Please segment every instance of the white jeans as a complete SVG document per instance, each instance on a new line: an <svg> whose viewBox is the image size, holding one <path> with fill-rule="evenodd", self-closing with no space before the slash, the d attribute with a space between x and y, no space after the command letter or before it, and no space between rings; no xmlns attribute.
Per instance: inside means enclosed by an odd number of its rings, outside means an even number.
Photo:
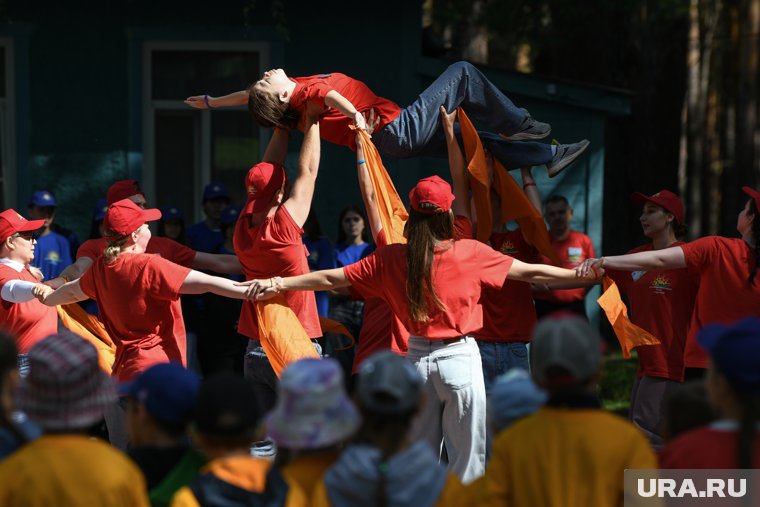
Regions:
<svg viewBox="0 0 760 507"><path fill-rule="evenodd" d="M446 449L449 470L459 476L464 483L468 483L483 475L485 466L486 436L486 396L479 348L472 337L463 337L456 341L429 340L422 337L409 336L407 359L413 363L425 382L423 390L425 397L424 406L414 422L410 436L414 440L428 441L435 451L440 450L442 441Z"/></svg>

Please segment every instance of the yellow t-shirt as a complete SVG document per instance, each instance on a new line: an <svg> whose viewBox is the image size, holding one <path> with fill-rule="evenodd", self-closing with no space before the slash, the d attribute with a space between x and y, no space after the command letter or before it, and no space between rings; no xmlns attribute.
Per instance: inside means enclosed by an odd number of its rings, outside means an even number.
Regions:
<svg viewBox="0 0 760 507"><path fill-rule="evenodd" d="M622 418L599 409L576 409L545 407L534 414L519 421L498 435L493 444L491 460L486 471L483 505L495 506L500 505L537 507L542 506L577 507L623 505L624 469L657 469L657 459L648 442L638 429Z"/></svg>
<svg viewBox="0 0 760 507"><path fill-rule="evenodd" d="M126 455L104 442L81 435L66 434L62 435L45 435L30 443L0 462L0 505L18 507L56 505L71 507L77 506L88 507L145 507L149 506L145 480L141 471Z"/></svg>

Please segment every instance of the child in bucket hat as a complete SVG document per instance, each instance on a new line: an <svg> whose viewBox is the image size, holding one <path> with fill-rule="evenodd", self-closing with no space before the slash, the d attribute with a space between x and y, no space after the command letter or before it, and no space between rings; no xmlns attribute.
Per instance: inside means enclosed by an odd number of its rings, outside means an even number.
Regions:
<svg viewBox="0 0 760 507"><path fill-rule="evenodd" d="M705 326L698 335L698 342L708 353L710 360L706 381L708 400L722 418L706 426L684 433L667 444L661 453L661 468L722 469L757 468L760 463L760 440L758 433L760 405L760 320L756 317L747 317L732 324L713 324Z"/></svg>
<svg viewBox="0 0 760 507"><path fill-rule="evenodd" d="M29 352L30 374L19 383L17 406L45 430L45 435L27 445L0 463L0 477L13 477L13 480L0 480L0 505L52 505L147 506L148 502L145 492L145 481L139 469L122 453L103 442L87 437L87 430L102 419L104 410L116 401L116 391L111 379L99 366L97 351L90 343L68 331L46 338L32 347Z"/></svg>
<svg viewBox="0 0 760 507"><path fill-rule="evenodd" d="M358 372L355 396L363 421L355 439L325 476L316 493L315 505L341 507L371 505L379 499L382 505L411 505L423 507L436 504L446 488L460 487L458 477L447 474L445 467L439 463L437 454L423 441L409 442L408 437L409 430L421 404L423 380L410 361L390 351L382 351L368 358Z"/></svg>
<svg viewBox="0 0 760 507"><path fill-rule="evenodd" d="M341 445L354 434L360 423L358 412L348 397L345 389L343 372L338 362L332 359L302 359L291 364L284 371L280 380L278 402L266 418L267 435L278 445L277 460L285 477L310 497L327 470L338 458Z"/></svg>

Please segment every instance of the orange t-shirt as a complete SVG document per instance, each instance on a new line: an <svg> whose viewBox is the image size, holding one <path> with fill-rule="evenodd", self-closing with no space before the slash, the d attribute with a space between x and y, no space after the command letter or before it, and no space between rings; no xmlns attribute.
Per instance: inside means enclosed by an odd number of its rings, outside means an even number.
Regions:
<svg viewBox="0 0 760 507"><path fill-rule="evenodd" d="M176 362L186 365L186 337L180 302L180 288L191 270L173 263L157 255L123 253L112 264L106 264L104 259L98 259L80 279L80 287L85 294L97 302L100 319L117 346L113 375L121 382L128 381L155 363Z"/></svg>
<svg viewBox="0 0 760 507"><path fill-rule="evenodd" d="M287 277L309 273L308 252L302 241L303 229L296 224L285 206L280 206L274 215L255 227L249 227L249 217L241 217L237 222L234 235L234 247L247 280L269 278L275 276ZM284 294L287 304L296 315L310 338L322 337L314 292L310 291L289 291ZM237 331L252 339L259 339L258 326L254 301L244 300Z"/></svg>
<svg viewBox="0 0 760 507"><path fill-rule="evenodd" d="M687 341L687 333L694 307L695 299L700 280L686 269L663 270L628 272L608 270L607 273L617 284L621 294L627 294L629 300L631 321L661 340L661 345L640 346L636 348L639 363L637 375L670 379L681 382L684 378L684 352ZM634 253L652 250L652 244L646 244L627 252ZM679 241L670 246L679 246L685 244Z"/></svg>
<svg viewBox="0 0 760 507"><path fill-rule="evenodd" d="M32 346L46 337L57 333L57 312L55 307L45 306L36 299L23 303L13 303L0 299L0 327L15 338L19 353L26 354ZM22 280L38 284L37 280L26 267L19 272L9 266L0 263L0 288L11 280Z"/></svg>
<svg viewBox="0 0 760 507"><path fill-rule="evenodd" d="M754 287L748 283L750 267L756 264L755 254L750 246L742 239L708 236L682 245L688 270L700 276L700 283L688 333L685 362L687 367L707 368L708 360L706 353L696 341L696 336L705 325L713 323L729 324L747 316L760 317L760 271L756 274Z"/></svg>
<svg viewBox="0 0 760 507"><path fill-rule="evenodd" d="M445 309L441 310L429 303L429 321L417 322L411 320L406 292L407 269L406 260L407 245L395 244L378 248L375 253L343 269L347 278L357 290L368 297L374 296L384 299L409 331L411 335L424 337L432 340L454 338L474 333L483 326L483 311L479 301L484 288L498 289L503 286L512 263L513 258L501 254L476 240L463 239L452 242L450 248L436 248L432 269L433 286Z"/></svg>
<svg viewBox="0 0 760 507"><path fill-rule="evenodd" d="M373 108L380 121L375 130L381 129L400 115L400 107L390 100L377 96L362 82L340 73L330 73L304 77L292 78L297 83L290 100L290 108L299 111L303 111L307 102L317 103L324 111L319 117L320 134L321 138L336 144L347 146L355 150L355 133L348 128L353 122L353 118L349 118L336 109L324 106L325 97L330 91L335 90L353 104L356 110L363 113Z"/></svg>
<svg viewBox="0 0 760 507"><path fill-rule="evenodd" d="M568 269L573 269L586 259L596 257L592 241L589 236L575 230L571 230L568 236L565 240L556 240L552 238L552 245L562 262L561 267ZM571 289L556 290L535 294L534 298L557 304L567 304L584 300L587 288ZM543 256L542 263L552 264L551 260Z"/></svg>
<svg viewBox="0 0 760 507"><path fill-rule="evenodd" d="M390 307L382 298L374 297L365 298L360 292L353 287L348 287L354 299L365 299L364 314L362 326L357 342L352 370L352 373L357 373L363 361L375 353L384 350L390 350L404 357L407 353L409 333L399 319L394 314ZM384 231L381 230L376 239L377 247L388 245Z"/></svg>
<svg viewBox="0 0 760 507"><path fill-rule="evenodd" d="M473 334L477 338L485 341L506 342L529 342L537 319L530 284L514 280L508 280L499 290L485 289L481 299L484 315L483 329ZM493 250L525 262L534 263L541 263L541 256L535 248L526 242L521 231L517 230L501 233L493 233L489 239Z"/></svg>
<svg viewBox="0 0 760 507"><path fill-rule="evenodd" d="M157 254L170 261L181 266L190 267L196 257L196 252L188 247L168 238L156 236L152 236L146 248L146 253L151 254ZM88 257L94 260L102 256L107 245L104 238L86 240L77 251L76 258L84 257Z"/></svg>

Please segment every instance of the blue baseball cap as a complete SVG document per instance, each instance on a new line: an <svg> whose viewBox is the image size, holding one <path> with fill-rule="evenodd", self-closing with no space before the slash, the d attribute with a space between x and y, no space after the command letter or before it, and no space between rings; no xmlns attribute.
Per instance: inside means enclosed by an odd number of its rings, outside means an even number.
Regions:
<svg viewBox="0 0 760 507"><path fill-rule="evenodd" d="M224 198L229 200L229 194L226 188L222 183L216 182L212 182L204 187L203 198L204 202L215 199L220 198Z"/></svg>
<svg viewBox="0 0 760 507"><path fill-rule="evenodd" d="M240 214L241 210L239 207L233 206L229 206L224 208L221 214L220 220L221 224L226 225L234 224L237 220Z"/></svg>
<svg viewBox="0 0 760 507"><path fill-rule="evenodd" d="M197 375L176 363L162 363L153 366L143 372L133 382L122 384L119 388L119 395L131 398L145 407L150 415L161 422L173 425L184 425L189 423L192 418L196 400L201 381Z"/></svg>
<svg viewBox="0 0 760 507"><path fill-rule="evenodd" d="M105 198L100 198L97 202L94 209L93 216L94 221L102 221L105 217L108 207L107 203Z"/></svg>
<svg viewBox="0 0 760 507"><path fill-rule="evenodd" d="M181 209L175 206L168 206L161 208L162 217L162 221L166 221L171 219L184 220L184 215Z"/></svg>
<svg viewBox="0 0 760 507"><path fill-rule="evenodd" d="M53 195L49 191L45 190L40 190L35 192L34 192L30 200L29 206L35 205L41 207L56 207L57 204Z"/></svg>
<svg viewBox="0 0 760 507"><path fill-rule="evenodd" d="M756 317L748 317L729 325L721 324L713 324L705 326L698 335L698 341L708 352L716 369L725 377L731 386L739 392L745 393L760 394L760 340L760 320Z"/></svg>

